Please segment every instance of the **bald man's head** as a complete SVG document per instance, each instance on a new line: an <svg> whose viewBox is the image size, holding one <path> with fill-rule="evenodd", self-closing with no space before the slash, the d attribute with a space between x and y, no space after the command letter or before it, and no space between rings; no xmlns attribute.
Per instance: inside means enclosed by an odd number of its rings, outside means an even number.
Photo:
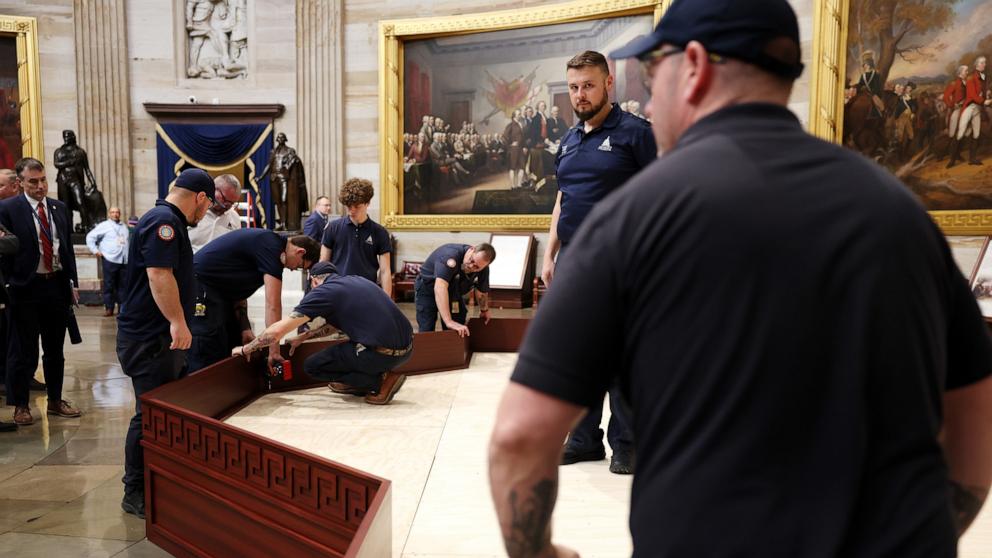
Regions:
<svg viewBox="0 0 992 558"><path fill-rule="evenodd" d="M0 169L0 200L12 197L20 193L20 188L15 171L11 169Z"/></svg>

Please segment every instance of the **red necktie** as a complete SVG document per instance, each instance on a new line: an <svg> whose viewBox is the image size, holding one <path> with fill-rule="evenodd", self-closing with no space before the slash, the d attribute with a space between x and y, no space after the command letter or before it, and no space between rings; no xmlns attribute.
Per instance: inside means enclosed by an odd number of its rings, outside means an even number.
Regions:
<svg viewBox="0 0 992 558"><path fill-rule="evenodd" d="M49 237L48 233L52 230L50 226L44 202L38 204L38 214L41 226L43 230L40 236L43 252L43 262L49 273L53 271L53 248L52 241Z"/></svg>

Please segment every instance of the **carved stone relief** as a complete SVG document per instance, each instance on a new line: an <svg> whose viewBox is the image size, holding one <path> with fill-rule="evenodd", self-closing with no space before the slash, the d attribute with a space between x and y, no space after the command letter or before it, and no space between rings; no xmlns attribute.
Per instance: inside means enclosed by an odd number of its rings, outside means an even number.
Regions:
<svg viewBox="0 0 992 558"><path fill-rule="evenodd" d="M247 23L246 0L185 0L186 76L190 78L206 79L246 77L248 64Z"/></svg>

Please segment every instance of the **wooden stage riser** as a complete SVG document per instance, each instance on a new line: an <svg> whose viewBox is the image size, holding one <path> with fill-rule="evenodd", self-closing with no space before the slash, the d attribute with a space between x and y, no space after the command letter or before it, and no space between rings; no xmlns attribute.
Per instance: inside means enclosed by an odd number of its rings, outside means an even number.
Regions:
<svg viewBox="0 0 992 558"><path fill-rule="evenodd" d="M241 357L227 359L181 380L142 395L142 424L146 469L146 533L150 540L177 556L216 557L239 556L342 556L353 558L382 555L390 547L391 527L390 481L219 422L267 392L263 358L246 363ZM415 334L412 359L395 371L413 375L467 368L473 352L515 352L520 345L529 319L494 319L487 325L475 318L469 322L470 336L462 339L452 331ZM292 357L293 379L273 378L271 391L284 391L324 385L302 372L304 359L334 342L304 343Z"/></svg>

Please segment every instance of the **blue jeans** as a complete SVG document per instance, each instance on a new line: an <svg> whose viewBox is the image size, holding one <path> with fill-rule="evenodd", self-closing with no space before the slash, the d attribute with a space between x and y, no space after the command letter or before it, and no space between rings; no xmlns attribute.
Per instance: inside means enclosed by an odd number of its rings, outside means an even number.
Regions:
<svg viewBox="0 0 992 558"><path fill-rule="evenodd" d="M366 348L358 352L357 343L348 342L334 345L310 356L304 362L304 372L313 378L323 381L340 382L352 387L369 391L375 391L381 386L382 374L402 365L412 356L412 350L401 356L392 356L379 353L372 348Z"/></svg>

